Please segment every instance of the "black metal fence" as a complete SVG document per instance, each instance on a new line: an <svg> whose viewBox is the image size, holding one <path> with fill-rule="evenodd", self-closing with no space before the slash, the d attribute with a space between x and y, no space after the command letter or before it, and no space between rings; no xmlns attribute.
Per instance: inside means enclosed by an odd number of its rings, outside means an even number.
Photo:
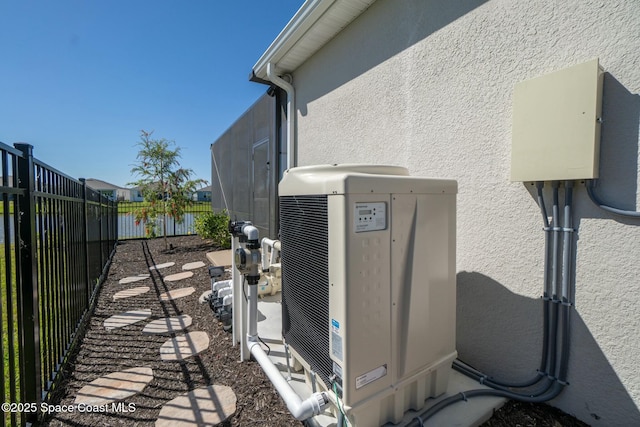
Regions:
<svg viewBox="0 0 640 427"><path fill-rule="evenodd" d="M2 396L3 408L2 425L16 425L35 420L41 403L47 401L55 387L62 366L75 339L87 316L98 287L103 281L117 242L117 204L87 187L83 181L76 180L33 158L31 145L15 143L15 148L0 143L0 319L2 326L0 333L0 377L2 381Z"/></svg>
<svg viewBox="0 0 640 427"><path fill-rule="evenodd" d="M120 201L118 204L118 228L119 232L118 237L119 240L132 239L148 237L145 225L136 221L135 211L146 208L150 205L146 202L136 202ZM195 227L195 221L198 215L208 212L212 212L211 202L194 202L191 206L187 207L182 221L178 222L169 217L166 218L167 224L167 236L175 236L196 234ZM160 215L155 222L155 235L159 237L164 235L164 219Z"/></svg>

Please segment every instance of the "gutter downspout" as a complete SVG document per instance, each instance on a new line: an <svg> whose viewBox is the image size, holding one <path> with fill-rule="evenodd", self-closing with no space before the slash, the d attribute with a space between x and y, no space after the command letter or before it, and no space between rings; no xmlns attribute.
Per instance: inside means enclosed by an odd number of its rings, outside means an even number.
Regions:
<svg viewBox="0 0 640 427"><path fill-rule="evenodd" d="M272 83L281 88L287 93L287 169L297 166L296 159L296 152L297 145L294 139L295 131L295 90L292 84L283 79L276 74L274 65L270 62L267 65L267 76Z"/></svg>

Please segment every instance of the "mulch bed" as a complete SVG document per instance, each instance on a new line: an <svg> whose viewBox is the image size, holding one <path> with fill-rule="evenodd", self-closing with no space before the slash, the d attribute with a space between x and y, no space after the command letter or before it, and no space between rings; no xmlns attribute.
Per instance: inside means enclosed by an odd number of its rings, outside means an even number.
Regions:
<svg viewBox="0 0 640 427"><path fill-rule="evenodd" d="M216 384L232 387L237 397L237 411L222 425L227 426L279 426L302 425L291 416L277 393L256 362L239 363L239 347L232 347L230 334L223 331L208 304L198 303L200 295L211 288L207 267L192 270L195 276L175 282L164 282L160 277L180 272L182 265L191 262L202 261L208 264L205 254L217 249L196 236L181 236L167 239L174 249L165 251L163 239L123 241L118 245L108 276L99 294L95 310L80 345L76 348L54 400L56 404L72 405L78 391L88 383L109 373L139 366L147 366L153 368L154 378L140 394L126 399L125 403L135 403L135 412L123 413L58 413L44 423L53 426L153 426L163 404L196 388ZM194 321L187 331L206 331L211 342L208 350L182 362L161 361L159 349L170 335L149 336L141 333L145 324L153 319L188 314ZM145 321L110 331L104 329L103 322L112 315L143 308L150 308L153 316ZM151 272L152 278L125 285L118 284L119 279L149 272L149 265L175 262L175 266ZM172 301L160 302L159 295L167 291L192 286L197 290L192 295ZM150 291L139 296L113 301L112 296L119 290L149 285ZM149 252L143 249L148 244Z"/></svg>
<svg viewBox="0 0 640 427"><path fill-rule="evenodd" d="M153 368L154 378L140 394L126 399L126 403L135 404L135 411L126 413L57 413L45 420L43 424L53 426L153 426L163 404L196 388L216 384L230 386L237 395L237 410L222 426L288 426L303 425L291 416L277 393L256 362L239 362L239 348L231 346L231 334L224 332L207 304L200 304L198 300L201 294L211 288L207 267L194 270L194 277L175 282L164 282L161 277L180 272L182 265L191 262L202 261L208 264L205 253L218 249L196 236L169 237L168 242L174 249L164 250L164 239L123 241L119 244L106 280L98 296L96 307L80 343L73 351L62 381L56 391L51 404L72 405L77 392L88 383L109 373L139 366L147 366ZM160 360L159 348L170 336L143 335L141 331L146 323L157 318L187 314L194 320L188 331L206 331L211 341L208 350L182 362L164 362ZM509 426L522 426L583 427L587 425L548 405L534 405L517 402L509 402L482 426L488 427ZM104 330L103 321L112 315L143 308L151 308L152 317L143 322L110 331ZM117 284L120 279L148 272L149 266L174 261L174 266L151 273L152 278L126 285ZM158 296L167 291L192 285L197 291L190 296L173 301L161 302ZM112 296L119 290L148 285L152 290L139 296L113 301Z"/></svg>

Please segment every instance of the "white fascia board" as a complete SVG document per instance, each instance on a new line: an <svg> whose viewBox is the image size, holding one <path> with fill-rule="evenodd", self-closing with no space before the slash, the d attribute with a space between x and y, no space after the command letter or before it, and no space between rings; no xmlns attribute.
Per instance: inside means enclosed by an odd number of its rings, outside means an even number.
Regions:
<svg viewBox="0 0 640 427"><path fill-rule="evenodd" d="M267 72L267 66L270 62L275 65L277 74L289 73L293 71L316 52L352 21L369 7L376 0L307 0L267 49L253 67L250 79L260 81L268 81Z"/></svg>

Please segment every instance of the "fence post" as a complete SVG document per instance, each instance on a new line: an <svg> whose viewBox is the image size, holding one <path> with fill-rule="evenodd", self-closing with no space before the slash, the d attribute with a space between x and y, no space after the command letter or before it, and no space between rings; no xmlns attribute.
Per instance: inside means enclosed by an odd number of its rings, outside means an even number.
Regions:
<svg viewBox="0 0 640 427"><path fill-rule="evenodd" d="M22 156L18 157L18 185L25 192L18 196L19 218L19 248L20 258L19 262L20 280L18 324L19 332L21 336L20 344L21 364L21 388L22 402L29 403L41 403L41 374L40 351L39 314L37 271L36 215L34 191L35 187L33 152L33 146L25 143L15 143L14 147L22 152ZM29 421L35 420L37 414L31 413L26 416Z"/></svg>
<svg viewBox="0 0 640 427"><path fill-rule="evenodd" d="M82 183L83 207L83 231L84 249L85 277L87 293L87 304L91 300L93 289L92 285L90 282L89 254L89 247L88 224L88 212L87 191L86 178L81 178L79 179Z"/></svg>

